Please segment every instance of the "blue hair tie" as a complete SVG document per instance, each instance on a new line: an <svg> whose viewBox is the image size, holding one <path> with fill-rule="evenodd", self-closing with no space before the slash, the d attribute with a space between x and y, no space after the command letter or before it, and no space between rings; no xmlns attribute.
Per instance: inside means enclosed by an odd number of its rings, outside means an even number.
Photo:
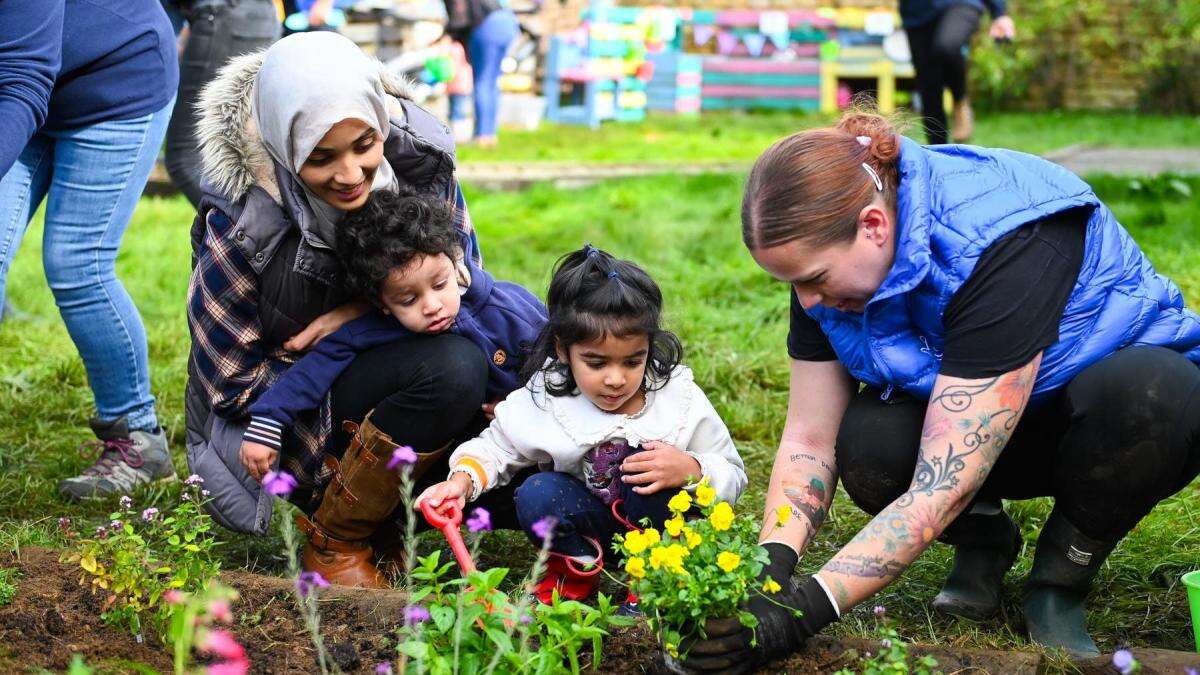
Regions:
<svg viewBox="0 0 1200 675"><path fill-rule="evenodd" d="M614 270L610 270L608 274L608 278L613 279L619 279L619 276L618 271Z"/></svg>
<svg viewBox="0 0 1200 675"><path fill-rule="evenodd" d="M589 243L584 246L585 255L589 258L593 258L599 254L599 250L593 246Z"/></svg>

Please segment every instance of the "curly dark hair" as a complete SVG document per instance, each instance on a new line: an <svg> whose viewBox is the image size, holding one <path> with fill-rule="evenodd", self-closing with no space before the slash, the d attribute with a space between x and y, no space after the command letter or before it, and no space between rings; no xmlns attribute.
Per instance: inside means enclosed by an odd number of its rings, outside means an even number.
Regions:
<svg viewBox="0 0 1200 675"><path fill-rule="evenodd" d="M460 250L459 235L453 225L453 207L443 199L417 192L403 185L398 192L380 190L372 192L363 206L347 214L338 227L336 241L337 254L343 270L343 284L348 291L379 304L383 284L392 270L407 265L415 256L444 254L454 261Z"/></svg>
<svg viewBox="0 0 1200 675"><path fill-rule="evenodd" d="M558 376L546 378L546 392L554 396L575 395L577 384L568 364L559 359L557 346L565 352L574 344L601 339L608 335L623 337L643 334L649 337L649 351L643 385L646 391L660 389L669 382L672 371L682 361L683 349L678 337L661 327L662 295L658 286L648 274L634 263L616 258L589 244L558 259L547 294L548 321L536 340L523 366L522 375L527 383L538 371Z"/></svg>

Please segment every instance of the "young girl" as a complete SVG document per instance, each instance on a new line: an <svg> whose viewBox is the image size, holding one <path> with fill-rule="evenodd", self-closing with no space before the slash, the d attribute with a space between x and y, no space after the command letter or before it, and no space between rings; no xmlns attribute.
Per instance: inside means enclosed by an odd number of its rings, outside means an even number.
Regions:
<svg viewBox="0 0 1200 675"><path fill-rule="evenodd" d="M660 327L662 296L657 284L641 269L589 245L562 258L548 290L549 319L524 366L529 382L496 406L494 422L480 436L458 447L451 457L449 479L424 491L418 499L441 509L456 501L460 507L508 481L519 469L537 464L543 471L529 478L514 494L519 521L533 543L540 546L545 535L553 537L547 571L535 590L540 601L549 602L555 589L566 599L586 600L596 590L606 548L616 534L647 518L657 528L669 517L667 501L680 487L691 489L707 478L721 500L736 501L747 481L743 463L723 422L681 361L682 348L676 336Z"/></svg>

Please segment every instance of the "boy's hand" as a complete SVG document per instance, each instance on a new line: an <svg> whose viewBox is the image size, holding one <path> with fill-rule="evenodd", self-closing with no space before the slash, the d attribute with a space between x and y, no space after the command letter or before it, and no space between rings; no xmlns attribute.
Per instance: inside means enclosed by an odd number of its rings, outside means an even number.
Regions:
<svg viewBox="0 0 1200 675"><path fill-rule="evenodd" d="M419 509L422 502L428 501L437 512L444 515L451 503L457 503L460 509L464 508L466 503L465 497L471 488L471 482L469 477L461 473L456 473L448 480L431 486L424 490L414 503L414 508Z"/></svg>
<svg viewBox="0 0 1200 675"><path fill-rule="evenodd" d="M664 489L681 487L701 478L701 467L695 458L676 447L659 441L651 441L642 444L643 450L627 457L622 464L623 482L636 485L633 489L637 494L652 494Z"/></svg>
<svg viewBox="0 0 1200 675"><path fill-rule="evenodd" d="M278 455L277 451L265 445L249 441L244 441L240 449L240 460L242 464L254 479L261 484L264 476L269 472Z"/></svg>

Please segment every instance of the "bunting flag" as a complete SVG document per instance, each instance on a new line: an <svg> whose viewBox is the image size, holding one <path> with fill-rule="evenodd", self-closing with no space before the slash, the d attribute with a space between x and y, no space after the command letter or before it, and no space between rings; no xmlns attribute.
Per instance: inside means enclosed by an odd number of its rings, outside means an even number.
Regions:
<svg viewBox="0 0 1200 675"><path fill-rule="evenodd" d="M696 24L693 27L693 35L696 46L703 46L709 42L715 35L715 30L712 25Z"/></svg>
<svg viewBox="0 0 1200 675"><path fill-rule="evenodd" d="M767 38L762 33L746 33L742 39L752 57L758 57L762 54Z"/></svg>
<svg viewBox="0 0 1200 675"><path fill-rule="evenodd" d="M781 50L786 49L790 42L790 32L785 30L781 32L771 33L766 34L777 50Z"/></svg>
<svg viewBox="0 0 1200 675"><path fill-rule="evenodd" d="M723 55L729 55L733 53L738 43L738 39L736 35L727 31L720 31L717 35L718 52Z"/></svg>

